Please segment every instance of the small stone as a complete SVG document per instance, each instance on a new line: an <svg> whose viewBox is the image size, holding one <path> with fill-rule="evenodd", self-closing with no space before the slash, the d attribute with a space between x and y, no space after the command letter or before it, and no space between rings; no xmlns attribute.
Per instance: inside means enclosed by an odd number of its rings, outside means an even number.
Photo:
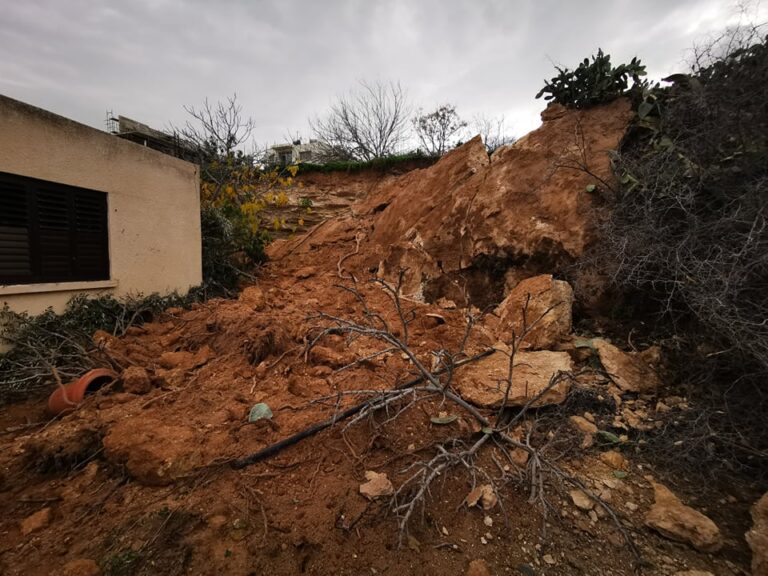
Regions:
<svg viewBox="0 0 768 576"><path fill-rule="evenodd" d="M484 525L488 527L492 527L493 525L493 518L487 515L486 515L483 520Z"/></svg>
<svg viewBox="0 0 768 576"><path fill-rule="evenodd" d="M684 504L666 487L652 481L655 495L655 501L645 518L646 525L672 540L688 543L696 549L702 552L717 552L724 544L719 529L713 521L703 514Z"/></svg>
<svg viewBox="0 0 768 576"><path fill-rule="evenodd" d="M498 500L492 486L488 484L485 484L477 487L470 492L465 499L467 506L471 508L479 504L480 503L484 511L490 510L497 504Z"/></svg>
<svg viewBox="0 0 768 576"><path fill-rule="evenodd" d="M598 519L599 519L598 514L594 511L596 510L591 510L587 513L592 523L597 523Z"/></svg>
<svg viewBox="0 0 768 576"><path fill-rule="evenodd" d="M549 565L555 565L556 561L554 557L550 554L545 554L543 557L544 562Z"/></svg>
<svg viewBox="0 0 768 576"><path fill-rule="evenodd" d="M609 450L611 451L604 452L599 455L600 460L614 470L627 470L628 464L626 460L622 454L615 450Z"/></svg>
<svg viewBox="0 0 768 576"><path fill-rule="evenodd" d="M23 535L28 535L38 531L48 526L52 518L52 509L48 507L42 509L21 521L20 528Z"/></svg>
<svg viewBox="0 0 768 576"><path fill-rule="evenodd" d="M267 301L266 297L261 288L254 286L248 286L240 294L238 298L239 301L257 311L263 310L266 306Z"/></svg>
<svg viewBox="0 0 768 576"><path fill-rule="evenodd" d="M438 306L444 309L448 310L452 310L458 308L455 302L451 300L441 297L436 302Z"/></svg>
<svg viewBox="0 0 768 576"><path fill-rule="evenodd" d="M153 387L151 379L146 369L139 366L132 366L125 369L122 374L123 388L125 392L138 395L145 394L151 391Z"/></svg>
<svg viewBox="0 0 768 576"><path fill-rule="evenodd" d="M629 511L634 512L638 510L638 505L630 501L625 502L625 506Z"/></svg>
<svg viewBox="0 0 768 576"><path fill-rule="evenodd" d="M528 452L521 448L516 448L511 451L510 455L512 460L514 464L521 468L527 467L526 466L530 456Z"/></svg>
<svg viewBox="0 0 768 576"><path fill-rule="evenodd" d="M444 536L448 536L449 534L449 533L446 527L444 525L441 530L441 531Z"/></svg>
<svg viewBox="0 0 768 576"><path fill-rule="evenodd" d="M570 416L569 420L578 430L584 434L593 434L597 433L598 429L596 425L585 418L581 416L573 415L575 416Z"/></svg>
<svg viewBox="0 0 768 576"><path fill-rule="evenodd" d="M590 510L594 507L594 501L586 494L582 490L578 489L572 489L569 493L571 499L574 505L578 508L585 511Z"/></svg>
<svg viewBox="0 0 768 576"><path fill-rule="evenodd" d="M622 391L629 392L650 393L654 391L661 385L654 367L658 362L659 351L658 347L652 347L642 352L624 352L605 340L596 338L591 341L597 351L601 364L611 379Z"/></svg>
<svg viewBox="0 0 768 576"><path fill-rule="evenodd" d="M368 470L365 474L367 482L361 484L359 490L361 495L371 500L381 497L390 496L395 492L392 484L386 474Z"/></svg>
<svg viewBox="0 0 768 576"><path fill-rule="evenodd" d="M486 545L488 542L485 537L481 537L480 540L483 545Z"/></svg>
<svg viewBox="0 0 768 576"><path fill-rule="evenodd" d="M477 559L471 561L466 572L466 576L491 576L491 572L489 567L486 561L481 559Z"/></svg>
<svg viewBox="0 0 768 576"><path fill-rule="evenodd" d="M768 491L752 506L751 513L753 524L751 529L746 533L746 539L752 551L752 572L753 576L768 576Z"/></svg>
<svg viewBox="0 0 768 576"><path fill-rule="evenodd" d="M599 431L596 425L585 418L577 415L574 415L569 418L570 423L582 434L581 448L586 449L592 447L594 443L594 435Z"/></svg>
<svg viewBox="0 0 768 576"><path fill-rule="evenodd" d="M76 559L68 562L62 567L61 576L100 576L101 572L98 564L93 559Z"/></svg>

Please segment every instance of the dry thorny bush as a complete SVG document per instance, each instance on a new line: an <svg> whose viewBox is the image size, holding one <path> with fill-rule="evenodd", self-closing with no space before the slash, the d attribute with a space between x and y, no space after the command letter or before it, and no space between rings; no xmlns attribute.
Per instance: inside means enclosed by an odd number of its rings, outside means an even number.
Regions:
<svg viewBox="0 0 768 576"><path fill-rule="evenodd" d="M698 407L689 418L654 438L649 446L672 461L687 462L699 472L739 472L753 476L768 474L768 435L762 418L768 399L764 384L768 369L768 186L768 108L765 103L768 74L768 40L755 35L755 28L746 40L733 37L720 55L703 52L691 75L656 93L658 116L639 123L628 136L614 162L621 185L602 231L604 239L595 258L609 268L616 286L624 291L626 304L618 321L644 327L648 338L663 341L669 360L671 384L679 384Z"/></svg>
<svg viewBox="0 0 768 576"><path fill-rule="evenodd" d="M358 339L372 340L382 345L378 351L355 360L341 370L389 353L398 353L408 360L415 377L407 383L384 390L358 390L342 392L319 400L334 403L338 415L344 398L355 397L366 399L342 431L365 420L374 428L397 424L398 418L424 400L433 399L459 407L475 420L480 431L470 438L457 435L434 445L431 458L416 459L399 471L406 479L396 488L389 504L389 510L397 518L401 545L408 536L411 523L424 511L434 483L456 469L462 469L468 474L472 487L489 486L509 525L507 510L504 505L504 490L514 486L528 493L530 503L538 505L545 518L551 506L548 490L560 492L564 486L580 489L607 513L625 539L636 560L641 561L639 551L617 515L608 504L559 464L562 459L575 455L576 448L571 439L558 434L567 421L564 410L538 410L536 404L549 390L566 380L575 381L574 373L557 372L545 388L520 407L508 406L519 350L531 332L557 304L547 309L538 318L528 318L528 301L523 305L521 326L510 334L506 349L495 348L470 356L465 351L473 329L482 318L483 312L468 307L463 335L457 350L434 350L429 367L417 356L409 342L409 328L418 315L399 294L404 272L400 271L398 283L393 285L379 278L371 279L369 283L385 292L395 312L396 323L392 324L379 312L371 308L355 277L345 277L351 284L337 287L352 294L357 301L359 310L355 317L342 317L321 312L313 317L319 323L309 338L304 357L327 335L344 336L348 345ZM506 377L496 384L504 395L499 409L492 411L482 411L462 398L453 388L454 374L462 366L476 361L492 353L505 353L509 359ZM516 450L528 455L527 464L521 467L512 454ZM493 467L480 462L481 450L495 447L482 462L493 462ZM546 539L546 522L542 522L542 537ZM373 417L384 412L383 420Z"/></svg>

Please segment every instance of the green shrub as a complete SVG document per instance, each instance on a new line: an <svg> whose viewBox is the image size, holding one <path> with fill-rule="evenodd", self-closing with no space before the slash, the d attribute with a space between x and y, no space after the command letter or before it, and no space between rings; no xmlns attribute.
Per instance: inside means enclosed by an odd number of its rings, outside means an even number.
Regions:
<svg viewBox="0 0 768 576"><path fill-rule="evenodd" d="M367 161L357 161L353 160L345 161L330 161L322 164L304 163L299 164L298 174L317 172L326 173L337 172L359 172L369 170L378 170L385 171L413 161L423 161L426 163L431 163L435 161L420 151L415 151L403 154L377 158Z"/></svg>
<svg viewBox="0 0 768 576"><path fill-rule="evenodd" d="M241 267L247 263L259 263L265 260L264 248L271 240L269 233L262 228L254 230L240 209L235 205L220 207L205 204L201 210L201 221L203 276L205 285L219 287L225 290L231 290L243 274Z"/></svg>
<svg viewBox="0 0 768 576"><path fill-rule="evenodd" d="M564 105L579 108L585 108L607 102L625 94L633 88L646 86L640 78L646 74L645 68L636 57L629 63L613 67L610 61L610 55L604 54L600 48L597 55L592 57L592 62L586 57L575 70L557 67L558 75L552 78L537 94L536 98L542 97Z"/></svg>

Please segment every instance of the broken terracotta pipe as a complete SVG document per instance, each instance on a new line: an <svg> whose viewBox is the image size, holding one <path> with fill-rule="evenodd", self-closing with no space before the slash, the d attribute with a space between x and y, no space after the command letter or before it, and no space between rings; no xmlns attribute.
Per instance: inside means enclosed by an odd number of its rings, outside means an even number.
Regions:
<svg viewBox="0 0 768 576"><path fill-rule="evenodd" d="M75 409L83 400L87 393L96 391L104 385L117 379L118 375L112 370L105 368L97 368L89 371L78 379L63 386L59 386L50 396L48 400L47 411L52 417Z"/></svg>

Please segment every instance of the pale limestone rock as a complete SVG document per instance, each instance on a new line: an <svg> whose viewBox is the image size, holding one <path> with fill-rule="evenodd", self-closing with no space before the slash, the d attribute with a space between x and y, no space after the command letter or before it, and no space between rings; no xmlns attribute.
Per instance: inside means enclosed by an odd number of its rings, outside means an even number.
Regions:
<svg viewBox="0 0 768 576"><path fill-rule="evenodd" d="M624 392L646 393L655 391L659 387L660 382L653 366L658 360L658 347L652 347L641 353L626 353L605 340L597 338L592 341L594 347L597 351L600 361L611 380Z"/></svg>
<svg viewBox="0 0 768 576"><path fill-rule="evenodd" d="M360 494L371 500L381 497L391 496L394 492L393 486L386 474L368 470L365 472L366 482L360 485Z"/></svg>
<svg viewBox="0 0 768 576"><path fill-rule="evenodd" d="M565 352L537 351L533 352L517 352L511 387L507 402L507 406L521 406L540 394L549 384L551 379L559 372L569 372L573 369L570 356ZM456 389L465 400L482 407L499 407L504 399L509 368L509 357L501 352L497 352L458 371L455 380ZM570 389L570 380L564 379L548 390L534 402L532 406L540 406L563 403Z"/></svg>
<svg viewBox="0 0 768 576"><path fill-rule="evenodd" d="M645 521L646 525L668 538L677 541L687 543L702 552L716 552L724 545L719 529L713 521L703 514L683 504L676 495L663 485L652 482L655 495L655 500L654 504L647 514Z"/></svg>
<svg viewBox="0 0 768 576"><path fill-rule="evenodd" d="M573 290L567 282L553 279L552 275L541 275L524 280L517 285L495 310L499 318L496 328L496 337L505 342L511 342L513 335L519 339L525 330L530 330L520 343L523 349L549 349L570 335L572 327Z"/></svg>
<svg viewBox="0 0 768 576"><path fill-rule="evenodd" d="M768 576L768 492L760 498L760 500L752 507L751 512L753 523L751 530L746 535L746 539L752 551L752 576Z"/></svg>

